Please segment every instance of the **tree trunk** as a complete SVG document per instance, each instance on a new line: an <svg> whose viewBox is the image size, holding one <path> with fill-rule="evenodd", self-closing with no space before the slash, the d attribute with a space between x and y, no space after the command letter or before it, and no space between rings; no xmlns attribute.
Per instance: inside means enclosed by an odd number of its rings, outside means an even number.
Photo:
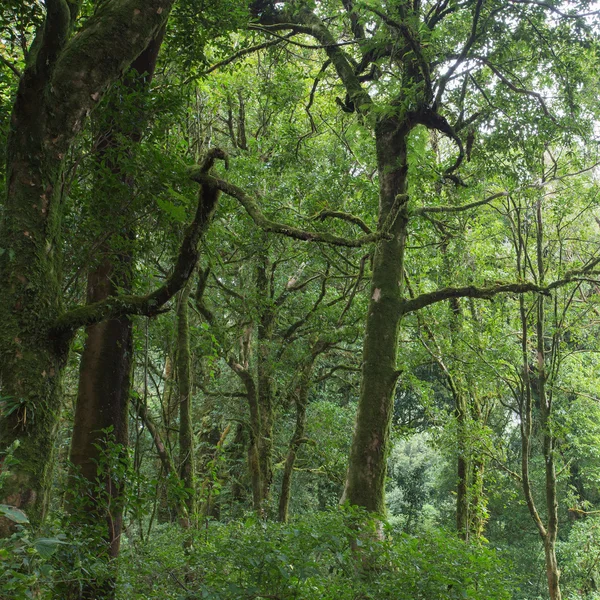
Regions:
<svg viewBox="0 0 600 600"><path fill-rule="evenodd" d="M388 442L393 406L393 395L398 375L396 364L399 324L402 317L404 254L407 231L407 151L406 144L410 126L390 117L381 121L376 128L376 144L380 191L378 231L391 233L392 238L379 242L374 253L372 283L364 342L362 375L357 418L351 449L346 483L342 500L380 514L384 514L385 506L384 491L387 466Z"/></svg>
<svg viewBox="0 0 600 600"><path fill-rule="evenodd" d="M537 345L537 377L540 411L540 422L543 433L543 451L545 466L545 479L546 505L548 516L547 532L544 541L548 585L550 600L562 600L561 592L559 584L560 572L558 568L555 547L558 529L558 514L557 483L554 454L555 439L551 420L552 412L552 389L547 389L547 380L545 340L546 333L545 322L545 297L540 294L537 299L536 339ZM542 213L542 199L540 195L537 200L536 212L537 228L536 241L538 276L539 282L543 286L545 276L544 255L544 235Z"/></svg>
<svg viewBox="0 0 600 600"><path fill-rule="evenodd" d="M192 425L192 391L188 309L188 303L191 287L191 280L184 288L181 293L177 315L177 366L179 397L179 474L181 482L186 489L186 497L184 505L187 513L180 515L180 522L185 527L190 527L195 513L195 477L194 454L194 437Z"/></svg>
<svg viewBox="0 0 600 600"><path fill-rule="evenodd" d="M455 402L455 409L457 444L457 482L456 519L457 531L460 538L467 542L469 538L470 506L469 490L470 486L470 457L468 431L468 414L467 397L461 381L449 372L447 375L449 379ZM462 317L460 303L457 297L449 300L450 314L450 329L452 365L456 364L455 350L462 325ZM442 248L444 262L447 272L451 274L451 267L445 244Z"/></svg>
<svg viewBox="0 0 600 600"><path fill-rule="evenodd" d="M272 445L274 417L274 391L273 386L274 376L271 349L275 316L274 305L272 295L269 291L269 283L267 275L268 263L266 245L260 254L256 280L259 309L259 315L257 331L257 342L258 346L257 359L257 379L258 409L260 424L258 439L258 456L261 481L261 504L264 509L265 503L269 501L273 477L272 454Z"/></svg>
<svg viewBox="0 0 600 600"><path fill-rule="evenodd" d="M260 409L258 399L258 394L253 376L246 367L238 363L231 357L228 362L233 371L241 378L246 390L250 416L249 431L249 441L247 453L247 457L248 469L250 477L253 497L253 507L256 512L260 514L263 509L262 503L263 497L262 473L261 473L259 453L259 443L261 428L261 424Z"/></svg>
<svg viewBox="0 0 600 600"><path fill-rule="evenodd" d="M82 505L77 495L76 486L71 486L75 495L70 503L71 512L79 521L93 523L102 518L107 524L108 557L115 560L119 553L123 516L123 484L112 477L109 464L104 464L104 493L98 495L99 490L95 490L99 457L108 450L106 442L117 444L125 454L128 443L128 418L133 346L133 332L131 319L125 316L89 326L80 367L79 383L71 446L71 461L80 476L89 482L86 504ZM120 103L121 89L117 98L111 97L96 144L98 165L105 164L110 172L108 179L103 174L94 192L99 202L106 201L111 205L94 207L100 223L109 219L104 225L108 231L114 228L114 215L118 214L123 223L119 228L127 233L116 242L111 238L102 245L100 263L88 275L88 304L116 295L120 291L131 292L133 256L129 245L134 235L131 229L131 196L134 182L132 176L123 170L118 158L122 154L133 151L120 141L125 138L134 145L141 140L145 112L143 105L138 105L134 114L128 113L124 122ZM123 83L123 87L140 98L139 94L151 81L163 35L164 27L157 37L133 63ZM101 583L90 582L85 586L84 597L113 598L116 575L115 571L111 581Z"/></svg>
<svg viewBox="0 0 600 600"><path fill-rule="evenodd" d="M460 538L467 541L469 537L469 524L470 520L469 509L469 465L468 446L466 420L466 403L464 395L460 391L455 398L456 404L455 410L457 422L457 488L456 511L456 521L457 531Z"/></svg>
<svg viewBox="0 0 600 600"><path fill-rule="evenodd" d="M25 509L33 523L39 523L45 513L52 468L55 435L61 406L61 378L68 351L68 340L51 338L50 331L62 312L62 235L61 224L64 207L61 180L65 158L87 115L107 88L148 45L165 22L173 0L150 0L140 9L135 0L121 0L105 4L80 32L69 41L69 36L77 11L78 3L55 2L47 4L47 17L35 40L27 67L20 81L13 110L7 150L7 194L0 232L4 252L0 258L0 368L1 393L14 410L0 421L0 448L7 448L17 437L21 443L14 456L18 461L3 489L1 501ZM0 521L0 536L11 531L5 518Z"/></svg>
<svg viewBox="0 0 600 600"><path fill-rule="evenodd" d="M302 367L299 380L295 388L293 396L296 407L296 422L295 429L289 444L288 454L286 458L280 493L278 512L279 521L284 523L287 522L293 472L298 450L305 441L304 435L306 423L306 415L312 372L316 354L313 352L308 362Z"/></svg>
<svg viewBox="0 0 600 600"><path fill-rule="evenodd" d="M486 463L484 457L478 456L473 459L471 476L472 480L471 485L472 490L471 509L469 512L469 527L470 537L475 540L479 540L482 537L487 519L487 514L484 483Z"/></svg>
<svg viewBox="0 0 600 600"><path fill-rule="evenodd" d="M550 600L563 600L559 583L560 573L557 562L555 547L555 541L549 538L544 542L545 552L546 570Z"/></svg>
<svg viewBox="0 0 600 600"><path fill-rule="evenodd" d="M126 316L119 319L111 319L87 328L87 336L81 361L78 394L71 445L70 458L75 470L75 475L89 482L85 505L83 505L74 478L71 485L73 496L69 502L71 514L81 521L106 520L108 553L112 559L118 556L122 523L122 485L111 476L112 465L101 462L110 450L106 443L118 445L124 453L128 444L128 413L133 344L131 320ZM101 264L88 276L88 303L107 298L116 292L115 283L120 277L107 255ZM104 480L103 490L96 489L98 475ZM99 465L105 470L98 473ZM124 268L129 271L129 264ZM129 284L129 279L124 284Z"/></svg>

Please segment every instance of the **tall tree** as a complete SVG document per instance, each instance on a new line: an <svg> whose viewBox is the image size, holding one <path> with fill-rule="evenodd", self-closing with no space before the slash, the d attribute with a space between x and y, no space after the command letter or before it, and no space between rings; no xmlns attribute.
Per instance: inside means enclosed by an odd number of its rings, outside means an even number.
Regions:
<svg viewBox="0 0 600 600"><path fill-rule="evenodd" d="M72 486L76 501L71 503L79 521L96 523L99 519L106 521L109 559L118 557L122 530L124 482L115 480L111 473L103 473L105 491L98 496L97 485L99 457L107 452L106 441L126 449L128 444L129 402L133 347L133 328L131 318L126 315L119 318L109 319L86 328L86 338L81 359L77 403L74 417L70 456L77 475L88 482L87 502L81 503L77 486ZM144 124L145 92L152 79L165 27L132 64L124 77L123 83L110 93L104 115L98 116L101 124L95 141L96 169L99 173L92 192L97 201L92 209L99 227L109 231L117 214L122 223L117 232L102 243L87 281L87 301L91 304L123 292L131 293L134 261L131 244L135 234L132 227L134 186L133 176L123 163L141 139ZM110 594L114 581L98 589L90 589L88 595Z"/></svg>
<svg viewBox="0 0 600 600"><path fill-rule="evenodd" d="M312 37L328 56L323 68L333 67L347 97L336 100L342 111L353 112L374 136L379 184L377 232L381 238L374 251L371 287L363 349L363 367L357 419L343 500L378 513L384 513L384 486L394 390L400 373L397 366L398 332L403 315L440 301L460 296L487 297L502 292L521 292L539 288L535 282L477 288L473 286L443 288L413 299L405 298L404 283L406 239L417 217L432 211L441 213L467 210L491 201L492 197L459 207L412 207L420 201L418 189L412 195L413 204L409 206L409 141L417 125L442 134L451 140L457 151L456 158L436 167L443 182L463 186L463 179L457 175L466 153L460 134L483 117L491 124L503 117L494 107L494 98L509 91L517 97L529 100L528 114L550 127L555 121L542 94L527 88L505 64L507 53L516 53L521 78L530 81L533 75L527 49L538 48L538 28L529 25L532 11L542 26L552 27L553 8L549 8L548 24L538 5L504 5L502 10L477 0L465 4L449 6L446 2L420 3L389 2L365 6L350 2L332 3L323 11L315 12L309 4L261 3L255 9L264 33L276 36L281 31ZM552 50L543 46L536 65L553 66L555 60ZM519 46L512 46L512 18L519 33ZM490 73L499 83L490 84Z"/></svg>
<svg viewBox="0 0 600 600"><path fill-rule="evenodd" d="M5 251L0 258L0 278L4 281L0 301L0 376L3 394L10 407L0 424L0 443L4 449L18 437L21 441L15 457L18 461L3 491L3 502L26 509L34 521L39 521L45 513L56 429L61 405L61 379L72 337L77 328L128 314L153 314L179 290L191 273L197 259L197 243L214 210L218 192L206 184L192 227L188 229L172 274L159 289L145 297L120 296L64 312L62 292L62 221L65 209L62 181L65 158L85 120L107 89L148 46L164 25L172 5L172 0L154 0L141 5L133 0L106 2L73 34L80 3L64 0L49 0L46 5L46 18L33 43L14 103L7 153L7 193L0 231ZM2 532L6 532L8 525L3 519Z"/></svg>

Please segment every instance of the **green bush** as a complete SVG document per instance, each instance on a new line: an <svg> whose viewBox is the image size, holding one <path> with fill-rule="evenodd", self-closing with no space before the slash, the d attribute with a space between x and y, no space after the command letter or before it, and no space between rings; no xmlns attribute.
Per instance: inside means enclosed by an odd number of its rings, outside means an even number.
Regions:
<svg viewBox="0 0 600 600"><path fill-rule="evenodd" d="M158 527L143 545L131 540L124 546L119 587L119 600L138 600L155 598L225 600L250 600L264 598L287 600L446 600L467 598L473 600L509 600L513 586L506 567L492 550L474 545L466 545L451 534L440 532L426 532L415 537L385 529L377 536L373 527L356 525L369 522L364 514L339 510L304 517L287 525L263 522L251 517L244 523L213 524L205 531L196 532L190 549L190 534L170 525Z"/></svg>

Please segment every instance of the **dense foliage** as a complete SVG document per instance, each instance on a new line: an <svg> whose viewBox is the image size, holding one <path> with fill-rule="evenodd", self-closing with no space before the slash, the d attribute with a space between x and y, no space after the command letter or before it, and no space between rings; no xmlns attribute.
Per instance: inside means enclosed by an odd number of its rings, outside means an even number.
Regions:
<svg viewBox="0 0 600 600"><path fill-rule="evenodd" d="M354 1L125 0L9 2L0 6L0 498L0 600L51 599L364 600L368 599L593 600L600 599L600 330L600 197L598 185L599 16L595 3L522 0Z"/></svg>

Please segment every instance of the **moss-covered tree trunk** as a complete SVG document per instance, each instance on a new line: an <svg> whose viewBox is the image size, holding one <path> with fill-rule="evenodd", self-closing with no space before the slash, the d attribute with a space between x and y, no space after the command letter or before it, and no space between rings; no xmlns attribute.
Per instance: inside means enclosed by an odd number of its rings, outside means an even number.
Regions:
<svg viewBox="0 0 600 600"><path fill-rule="evenodd" d="M107 440L124 449L128 446L128 415L133 345L132 321L127 315L87 327L80 369L77 403L74 418L70 457L77 474L88 482L85 504L81 502L77 485L71 485L74 495L70 506L73 516L82 522L105 520L109 560L118 557L123 519L122 482L113 478L108 464L102 476L104 481L102 493L96 489L97 467L101 453L107 453ZM141 140L144 106L138 105L135 112L124 115L117 98L111 97L104 115L100 116L101 125L95 146L98 168L104 164L110 173L100 174L94 193L99 203L92 209L97 216L98 226L110 231L114 226L114 214L124 221L118 229L126 232L125 236L112 237L101 246L99 263L88 274L87 302L93 303L118 294L120 290L130 293L132 276L131 229L131 198L133 191L133 178L122 167L117 157L133 152L122 140L135 144ZM162 37L162 29L159 34L133 63L125 78L122 90L137 93L136 99L142 98L139 92L150 83ZM99 587L91 583L86 591L87 597L112 597L114 589L114 577Z"/></svg>
<svg viewBox="0 0 600 600"><path fill-rule="evenodd" d="M7 149L7 190L0 236L3 252L0 258L0 367L1 393L15 409L0 421L0 449L4 449L18 438L21 443L16 453L18 461L2 493L2 501L25 509L32 520L37 523L44 515L53 458L53 447L61 404L61 376L67 357L68 343L50 333L62 311L62 220L64 207L62 174L65 157L86 118L108 87L147 46L162 26L172 5L172 0L150 0L142 5L134 0L123 0L107 3L70 39L73 22L77 14L77 3L64 0L50 0L46 3L47 17L33 44L27 66L20 81L13 109ZM3 520L0 533L6 533L9 525Z"/></svg>
<svg viewBox="0 0 600 600"><path fill-rule="evenodd" d="M252 491L253 501L253 509L260 514L263 509L263 494L262 475L260 465L260 448L259 444L261 428L261 419L257 388L254 378L248 369L247 362L243 365L237 362L231 357L228 362L233 371L239 376L245 388L249 410L249 441L247 451L247 461Z"/></svg>
<svg viewBox="0 0 600 600"><path fill-rule="evenodd" d="M454 377L451 373L447 373L448 378L455 403L455 407L457 454L457 484L456 507L456 524L458 535L467 542L469 538L470 528L470 500L469 496L470 480L470 458L468 432L468 401L466 392L459 379ZM456 365L456 350L458 339L462 326L462 317L460 304L458 298L454 298L449 301L450 315L450 323L451 353L452 363ZM451 267L446 247L443 247L444 261L447 272L450 273Z"/></svg>
<svg viewBox="0 0 600 600"><path fill-rule="evenodd" d="M376 147L380 190L378 231L389 233L391 237L378 243L374 253L372 281L364 341L362 374L358 410L350 455L346 484L342 500L382 515L385 509L384 491L387 466L388 442L393 406L393 396L398 374L396 366L399 324L402 316L404 255L407 232L407 138L410 131L410 125L393 118L388 118L379 122L376 128Z"/></svg>
<svg viewBox="0 0 600 600"><path fill-rule="evenodd" d="M265 242L265 246L261 251L257 268L256 283L259 311L257 334L258 351L257 356L257 378L258 406L260 425L258 440L258 454L261 483L261 501L262 507L269 500L273 478L272 453L272 443L274 419L274 380L273 363L271 355L273 332L275 317L275 309L267 273L269 265Z"/></svg>
<svg viewBox="0 0 600 600"><path fill-rule="evenodd" d="M187 513L180 515L180 523L185 527L190 528L195 514L196 495L195 490L194 436L192 424L192 387L188 303L191 287L191 280L184 288L181 293L177 315L177 373L179 397L179 478L186 489L187 495L183 504Z"/></svg>
<svg viewBox="0 0 600 600"><path fill-rule="evenodd" d="M471 470L469 524L470 538L476 540L480 540L483 535L488 515L486 506L487 502L486 497L485 484L486 459L481 448L477 448L471 455ZM471 405L471 417L474 423L483 426L485 422L483 416L483 412L481 406L481 400L476 396L474 396Z"/></svg>
<svg viewBox="0 0 600 600"><path fill-rule="evenodd" d="M319 354L324 351L330 345L323 340L319 340L314 344L310 354L301 366L297 382L292 392L296 410L296 420L294 432L289 443L288 452L284 466L278 510L278 518L280 522L287 523L291 491L293 472L298 452L302 444L306 442L305 434L308 400L314 365Z"/></svg>
<svg viewBox="0 0 600 600"><path fill-rule="evenodd" d="M455 398L455 412L457 428L457 486L456 509L456 525L458 534L463 540L468 540L470 531L469 506L469 467L468 444L467 438L468 434L466 422L467 406L466 399L463 393L459 392Z"/></svg>

